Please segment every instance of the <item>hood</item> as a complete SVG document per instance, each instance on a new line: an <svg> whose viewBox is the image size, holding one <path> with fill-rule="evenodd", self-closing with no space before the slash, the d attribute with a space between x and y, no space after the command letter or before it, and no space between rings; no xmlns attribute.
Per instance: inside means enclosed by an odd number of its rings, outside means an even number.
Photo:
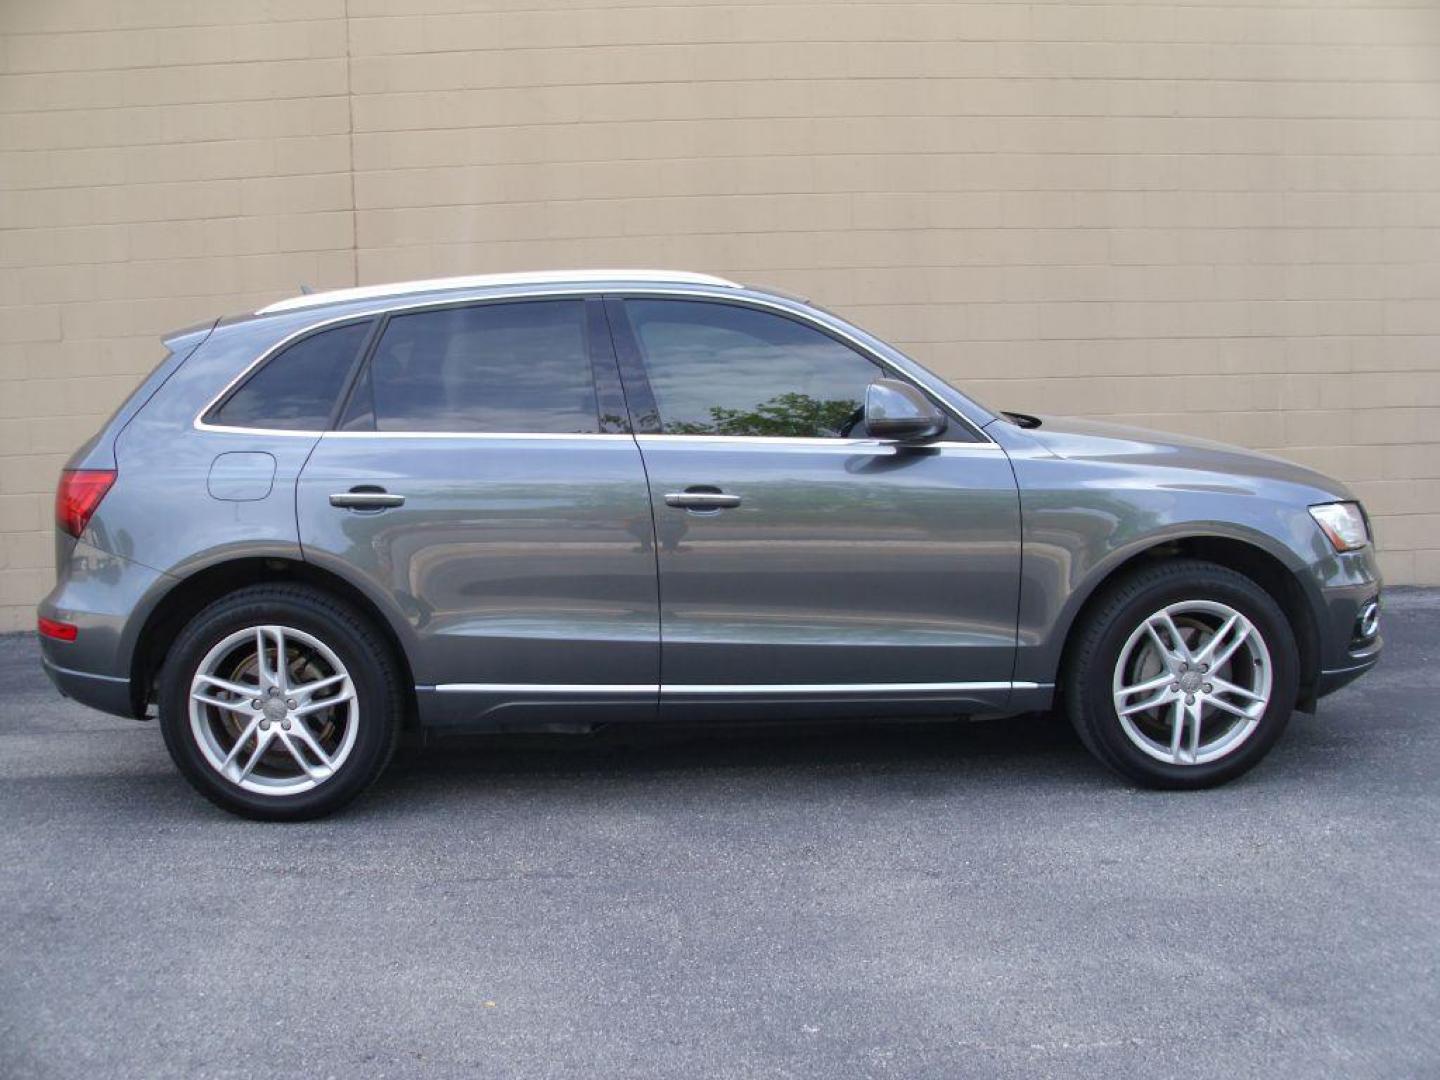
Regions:
<svg viewBox="0 0 1440 1080"><path fill-rule="evenodd" d="M1317 492L1317 500L1354 500L1354 495L1342 483L1316 471L1281 458L1219 442L1140 428L1070 417L1041 416L1039 426L1026 429L1025 433L1056 457L1200 472L1208 475L1208 485L1223 489L1226 477L1234 477L1234 489L1248 489L1259 479L1295 484Z"/></svg>

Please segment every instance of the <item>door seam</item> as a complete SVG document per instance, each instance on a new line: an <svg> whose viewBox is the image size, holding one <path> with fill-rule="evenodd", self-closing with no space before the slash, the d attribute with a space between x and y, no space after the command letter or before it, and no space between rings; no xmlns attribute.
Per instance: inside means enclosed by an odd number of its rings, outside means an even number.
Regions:
<svg viewBox="0 0 1440 1080"><path fill-rule="evenodd" d="M626 386L623 368L618 359L614 327L611 321L609 306L602 298L600 307L603 314L610 346L610 358L619 381L622 397L625 402L630 437L639 457L644 478L651 525L651 549L653 560L656 603L657 637L656 707L658 719L661 688L664 684L664 628L662 582L659 560L658 524L656 517L654 493L644 452L637 437L635 418Z"/></svg>

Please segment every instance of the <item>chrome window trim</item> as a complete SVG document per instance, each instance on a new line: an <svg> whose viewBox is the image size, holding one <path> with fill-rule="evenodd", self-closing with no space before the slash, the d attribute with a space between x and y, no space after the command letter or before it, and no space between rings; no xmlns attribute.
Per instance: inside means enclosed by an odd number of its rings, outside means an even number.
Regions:
<svg viewBox="0 0 1440 1080"><path fill-rule="evenodd" d="M449 297L419 302L398 302L357 312L351 312L306 324L262 352L199 410L192 423L193 430L262 435L286 435L316 438L326 434L383 434L378 432L343 433L331 430L292 430L230 427L205 423L202 418L252 372L299 337L344 323L452 306L550 298L583 298L616 295L623 299L634 296L669 298L690 298L770 310L800 321L818 332L841 338L859 353L890 374L912 384L918 381L852 334L815 319L794 307L751 296L731 296L693 289L643 286L602 289L582 284L569 288L561 286L492 296ZM943 401L935 402L949 418L977 436L973 442L956 442L943 445L999 445L981 428ZM753 436L697 436L656 434L636 437L665 439L696 438L731 438L744 441L757 441ZM799 440L777 437L760 437L791 445ZM394 437L426 433L386 432ZM493 433L462 433L467 436L485 436ZM833 444L836 440L819 439L813 441ZM588 434L564 437L594 437ZM733 283L726 287L743 288Z"/></svg>
<svg viewBox="0 0 1440 1080"><path fill-rule="evenodd" d="M373 320L379 312L361 314L353 313L306 325L287 335L264 351L247 365L201 408L192 421L193 430L238 434L277 435L318 438L325 430L254 428L206 423L203 418L223 401L237 387L272 357L303 336L346 323Z"/></svg>
<svg viewBox="0 0 1440 1080"><path fill-rule="evenodd" d="M941 441L906 443L869 438L845 438L679 434L671 435L650 433L632 436L641 443L661 442L670 445L686 445L755 446L840 449L850 451L869 449L877 451L893 451L901 447L989 452L1000 451L1001 447L995 443Z"/></svg>
<svg viewBox="0 0 1440 1080"><path fill-rule="evenodd" d="M1001 447L994 443L954 442L942 441L908 444L871 439L838 439L768 436L720 436L605 433L414 431L317 431L202 425L204 431L246 435L289 436L332 439L454 439L508 441L560 441L581 440L661 442L671 445L683 445L817 449L827 449L849 452L889 452L904 446L964 452L1001 452Z"/></svg>
<svg viewBox="0 0 1440 1080"><path fill-rule="evenodd" d="M239 427L226 425L215 425L203 423L197 418L193 426L195 430L218 433L274 437L306 437L316 439L328 433L323 431L307 430ZM210 405L205 411L209 411Z"/></svg>
<svg viewBox="0 0 1440 1080"><path fill-rule="evenodd" d="M985 682L789 684L588 684L498 683L451 683L434 685L433 690L442 693L589 693L606 694L639 693L721 695L764 694L850 693L960 692L1027 690L1039 689L1042 684L1020 681L989 681Z"/></svg>
<svg viewBox="0 0 1440 1080"><path fill-rule="evenodd" d="M628 433L600 432L582 433L532 432L459 432L437 431L332 431L316 433L322 438L370 439L442 439L557 441L582 440L601 440L633 442L634 436Z"/></svg>

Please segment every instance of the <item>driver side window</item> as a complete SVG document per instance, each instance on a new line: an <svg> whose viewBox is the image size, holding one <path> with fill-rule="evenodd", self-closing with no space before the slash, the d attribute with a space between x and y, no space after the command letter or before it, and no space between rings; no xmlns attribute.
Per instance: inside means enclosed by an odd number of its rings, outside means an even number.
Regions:
<svg viewBox="0 0 1440 1080"><path fill-rule="evenodd" d="M868 384L885 374L879 366L842 343L796 320L735 304L660 299L626 300L626 308L642 353L664 434L815 438L839 438L860 411Z"/></svg>

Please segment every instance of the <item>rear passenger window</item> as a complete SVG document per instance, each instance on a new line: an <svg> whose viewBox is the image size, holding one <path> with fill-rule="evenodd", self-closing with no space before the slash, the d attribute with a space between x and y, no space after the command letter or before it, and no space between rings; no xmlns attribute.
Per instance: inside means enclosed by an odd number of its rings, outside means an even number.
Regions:
<svg viewBox="0 0 1440 1080"><path fill-rule="evenodd" d="M206 419L210 423L234 427L318 431L328 428L344 381L371 326L369 321L341 326L304 337L270 359Z"/></svg>
<svg viewBox="0 0 1440 1080"><path fill-rule="evenodd" d="M598 433L596 394L587 345L583 300L560 300L478 305L394 316L390 320L353 397L342 427L348 430L546 433Z"/></svg>

